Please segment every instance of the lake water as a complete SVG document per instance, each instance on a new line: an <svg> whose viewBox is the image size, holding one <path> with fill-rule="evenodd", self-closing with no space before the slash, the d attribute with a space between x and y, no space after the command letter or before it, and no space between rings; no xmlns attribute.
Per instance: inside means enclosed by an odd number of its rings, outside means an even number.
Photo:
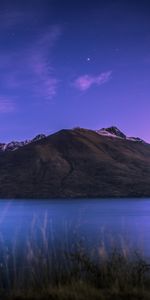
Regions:
<svg viewBox="0 0 150 300"><path fill-rule="evenodd" d="M91 249L94 247L106 248L108 250L118 247L122 249L136 249L148 257L150 253L150 199L103 199L99 200L97 199L83 200L75 199L73 200L0 200L0 240L6 245L15 241L21 246L27 241L29 236L33 235L35 239L40 240L41 236L47 236L47 240L55 246L62 245L72 245L78 242L82 243L87 249ZM43 234L45 230L46 235Z"/></svg>

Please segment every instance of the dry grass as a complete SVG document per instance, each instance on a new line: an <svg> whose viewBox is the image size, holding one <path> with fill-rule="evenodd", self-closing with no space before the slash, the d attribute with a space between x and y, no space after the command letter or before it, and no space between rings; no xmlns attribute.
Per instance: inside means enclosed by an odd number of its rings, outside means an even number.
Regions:
<svg viewBox="0 0 150 300"><path fill-rule="evenodd" d="M68 241L57 247L53 240L52 235L48 229L46 216L42 226L36 233L34 221L31 227L31 231L23 245L21 245L20 240L14 238L12 244L6 244L2 236L0 239L0 299L19 300L31 299L34 300L50 299L65 300L98 300L127 300L150 299L150 265L137 253L129 254L126 248L120 250L114 249L108 254L104 246L104 241L99 249L93 249L92 253L87 253L81 243L77 245L69 245Z"/></svg>

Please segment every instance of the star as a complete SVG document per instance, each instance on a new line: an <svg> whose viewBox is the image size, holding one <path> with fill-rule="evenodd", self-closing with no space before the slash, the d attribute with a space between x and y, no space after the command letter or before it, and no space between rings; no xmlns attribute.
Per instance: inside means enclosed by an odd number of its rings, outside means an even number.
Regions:
<svg viewBox="0 0 150 300"><path fill-rule="evenodd" d="M90 56L89 58L88 56L86 60L88 61L86 62L88 62L92 61L91 60Z"/></svg>

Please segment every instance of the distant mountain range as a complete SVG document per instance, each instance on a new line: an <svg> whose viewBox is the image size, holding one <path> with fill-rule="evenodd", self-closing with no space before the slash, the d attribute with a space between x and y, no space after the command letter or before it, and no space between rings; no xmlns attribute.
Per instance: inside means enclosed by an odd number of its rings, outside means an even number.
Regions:
<svg viewBox="0 0 150 300"><path fill-rule="evenodd" d="M31 140L27 140L19 142L17 141L13 141L9 143L0 143L0 152L3 151L1 152L8 151L13 151L18 149L19 148L31 143L39 140L46 137L46 135L42 134L37 135L35 138L34 138Z"/></svg>
<svg viewBox="0 0 150 300"><path fill-rule="evenodd" d="M133 137L128 137L116 127L113 126L108 128L103 128L97 131L80 128L75 128L71 130L62 130L54 134L48 136L40 135L31 140L22 142L0 143L0 198L48 198L103 197L146 197L150 196L150 145L141 139Z"/></svg>

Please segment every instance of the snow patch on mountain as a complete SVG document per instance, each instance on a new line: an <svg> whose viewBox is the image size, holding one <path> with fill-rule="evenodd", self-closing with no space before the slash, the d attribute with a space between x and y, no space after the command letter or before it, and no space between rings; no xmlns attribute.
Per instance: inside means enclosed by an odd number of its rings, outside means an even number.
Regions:
<svg viewBox="0 0 150 300"><path fill-rule="evenodd" d="M146 143L145 141L137 137L128 137L121 131L116 127L115 126L111 126L113 127L104 128L95 131L100 135L112 138L123 139L121 140L126 140L138 143ZM34 139L22 141L18 142L19 141L14 141L7 143L0 143L0 152L13 151L14 151L24 146L40 140L46 138L46 135L42 134L38 134L38 135L33 138ZM78 130L82 128L78 127L73 129L74 130L78 129ZM84 130L86 130L85 128Z"/></svg>
<svg viewBox="0 0 150 300"><path fill-rule="evenodd" d="M100 135L105 136L117 138L121 138L120 137L112 133L111 133L104 129L99 130L95 131Z"/></svg>
<svg viewBox="0 0 150 300"><path fill-rule="evenodd" d="M0 143L0 152L10 151L14 151L21 147L22 147L26 145L40 140L46 137L47 136L43 134L39 134L31 140L27 140L19 142L17 141L13 141L9 143Z"/></svg>
<svg viewBox="0 0 150 300"><path fill-rule="evenodd" d="M143 139L136 137L128 137L125 139L132 141L142 143L146 143Z"/></svg>
<svg viewBox="0 0 150 300"><path fill-rule="evenodd" d="M142 143L146 143L145 141L137 137L128 137L121 131L116 127L115 126L111 126L113 127L103 128L99 130L96 130L96 132L100 135L109 137L113 138L117 138L125 140L129 140L135 142Z"/></svg>
<svg viewBox="0 0 150 300"><path fill-rule="evenodd" d="M99 129L101 130L96 130L97 133L101 135L106 136L117 138L126 139L126 135L117 128L118 127L113 126L111 127L105 128Z"/></svg>

